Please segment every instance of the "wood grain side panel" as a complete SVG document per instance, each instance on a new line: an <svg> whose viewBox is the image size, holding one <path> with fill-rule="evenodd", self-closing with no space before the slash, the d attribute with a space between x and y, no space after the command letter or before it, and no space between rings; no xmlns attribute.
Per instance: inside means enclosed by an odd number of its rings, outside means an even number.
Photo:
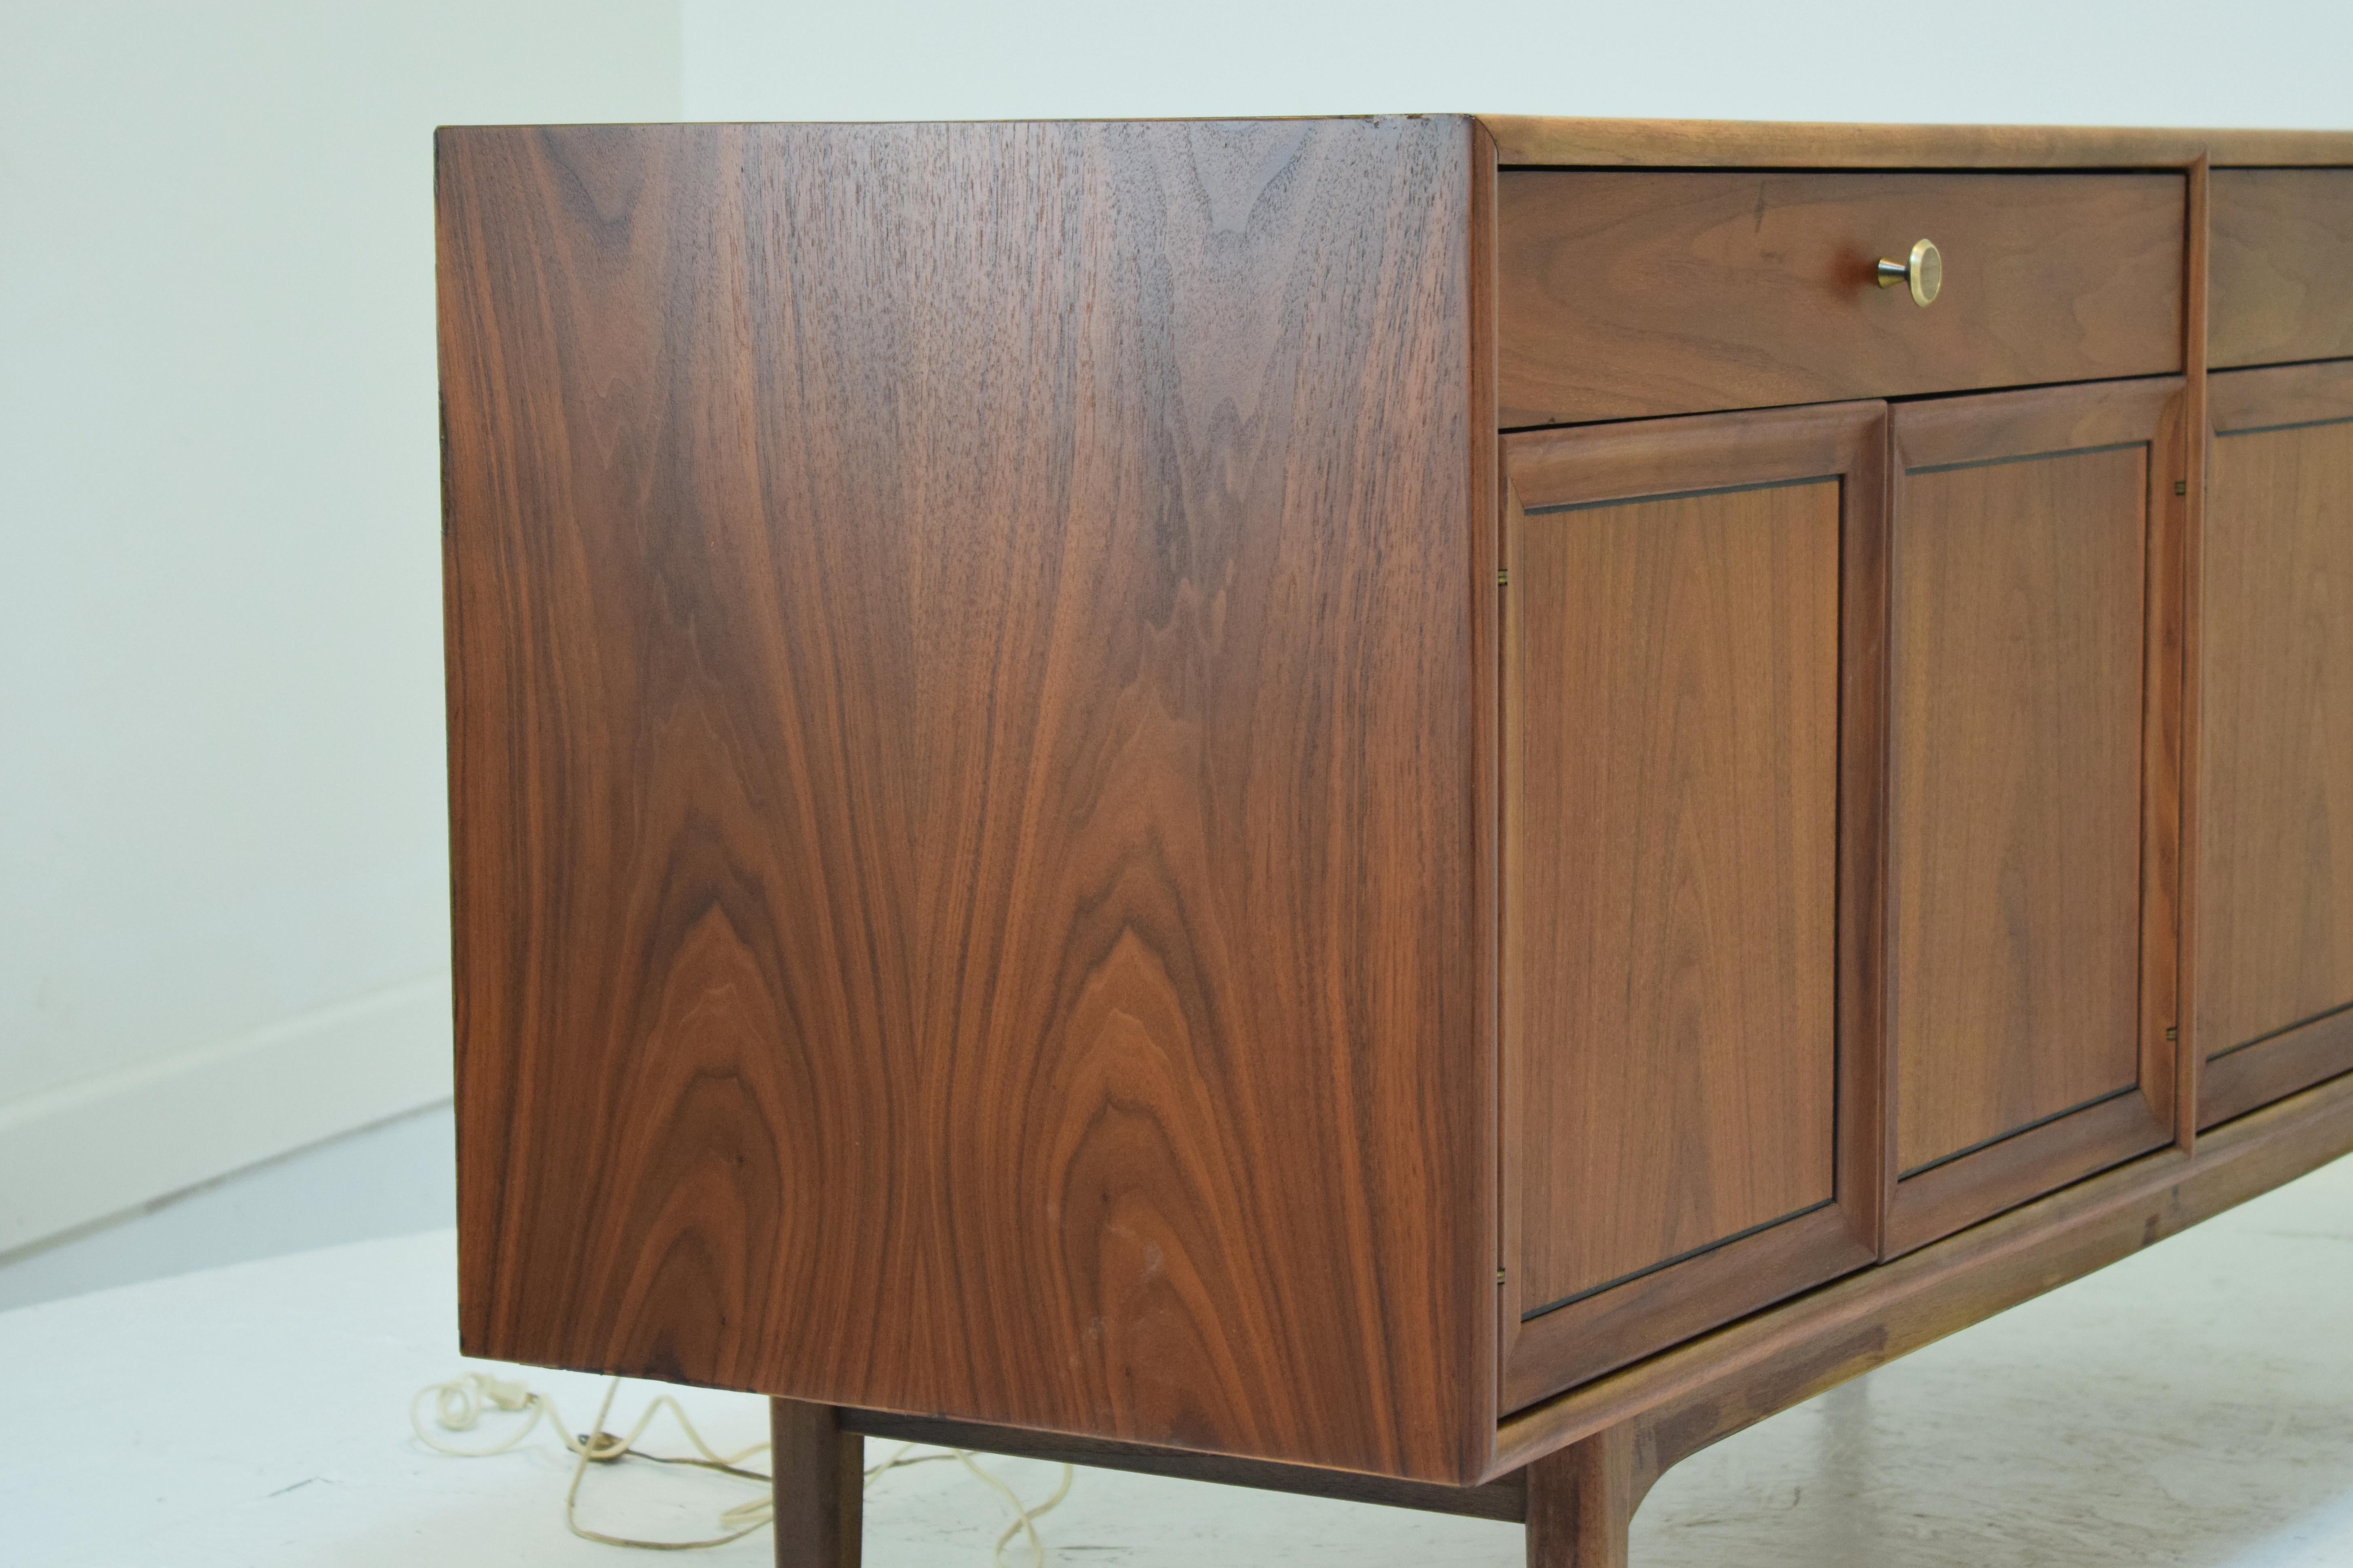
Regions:
<svg viewBox="0 0 2353 1568"><path fill-rule="evenodd" d="M2212 221L2211 362L2216 368L2353 356L2353 169L2227 169L2212 175Z"/></svg>
<svg viewBox="0 0 2353 1568"><path fill-rule="evenodd" d="M1512 593L1523 621L1525 748L1514 847L1527 867L1518 915L1531 1069L1518 1114L1525 1154L1522 1264L1531 1311L1831 1200L1833 1190L1840 480L1835 475L1803 483L1531 514Z"/></svg>
<svg viewBox="0 0 2353 1568"><path fill-rule="evenodd" d="M2169 373L2181 366L2183 181L2179 175L2029 175L1585 171L1510 171L1499 182L1502 419L1512 427ZM1873 281L1874 259L1897 255L1925 235L1944 253L1944 294L1926 310Z"/></svg>
<svg viewBox="0 0 2353 1568"><path fill-rule="evenodd" d="M1895 586L1894 824L1895 1166L1905 1173L2136 1086L2140 1077L2138 1026L2145 551L2150 458L2145 443L1904 471L1894 524ZM1897 415L1899 451L1909 465L1905 410Z"/></svg>
<svg viewBox="0 0 2353 1568"><path fill-rule="evenodd" d="M444 132L438 149L461 1173L461 1331L470 1353L1435 1480L1464 1479L1488 1451L1473 1388L1492 1376L1491 952L1481 952L1477 643L1472 466L1482 446L1472 360L1472 125L1460 118L1279 123L513 129Z"/></svg>
<svg viewBox="0 0 2353 1568"><path fill-rule="evenodd" d="M2353 364L2234 374L2214 377L2218 435L2211 451L2200 625L2201 734L2196 1042L2210 1061L2353 1002Z"/></svg>

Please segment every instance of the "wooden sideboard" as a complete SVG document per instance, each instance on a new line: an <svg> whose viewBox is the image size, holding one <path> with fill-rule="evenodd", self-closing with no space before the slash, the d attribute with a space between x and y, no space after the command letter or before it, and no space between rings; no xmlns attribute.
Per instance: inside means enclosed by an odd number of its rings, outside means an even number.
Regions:
<svg viewBox="0 0 2353 1568"><path fill-rule="evenodd" d="M437 142L464 1349L472 1354L775 1395L780 1563L856 1562L858 1441L880 1434L1525 1521L1536 1568L1616 1563L1649 1481L1704 1444L2353 1150L2353 134L1749 125L1429 116L1316 121L459 128Z"/></svg>

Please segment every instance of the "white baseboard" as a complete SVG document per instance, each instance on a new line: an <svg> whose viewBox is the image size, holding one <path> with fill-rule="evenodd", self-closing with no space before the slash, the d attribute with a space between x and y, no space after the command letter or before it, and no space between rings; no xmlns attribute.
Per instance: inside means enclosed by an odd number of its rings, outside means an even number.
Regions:
<svg viewBox="0 0 2353 1568"><path fill-rule="evenodd" d="M451 1093L451 987L446 973L273 1025L233 1039L164 1056L0 1104L0 1254L127 1211L255 1163L449 1097Z"/></svg>

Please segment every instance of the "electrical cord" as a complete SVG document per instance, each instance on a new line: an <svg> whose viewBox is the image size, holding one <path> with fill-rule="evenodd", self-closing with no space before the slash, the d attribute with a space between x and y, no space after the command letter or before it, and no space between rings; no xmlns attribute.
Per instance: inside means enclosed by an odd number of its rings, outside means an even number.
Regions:
<svg viewBox="0 0 2353 1568"><path fill-rule="evenodd" d="M601 1543L640 1550L678 1551L707 1549L733 1542L773 1523L773 1495L749 1500L721 1513L718 1534L674 1542L607 1534L587 1528L577 1519L577 1498L589 1466L633 1458L659 1464L697 1468L770 1489L773 1477L746 1468L744 1462L770 1448L764 1441L726 1456L712 1450L673 1395L656 1395L625 1436L616 1436L606 1425L622 1380L610 1379L590 1431L576 1436L567 1428L552 1399L518 1382L473 1372L419 1390L408 1407L412 1429L426 1447L459 1458L488 1458L513 1450L544 1422L576 1458L564 1504L564 1521L573 1535ZM863 1487L870 1491L881 1476L895 1468L953 1458L1003 1500L1016 1517L993 1543L992 1559L997 1568L1011 1568L1004 1552L1016 1536L1023 1537L1037 1568L1043 1568L1048 1552L1034 1522L1064 1500L1074 1483L1074 1468L1064 1463L1060 1482L1049 1498L1034 1507L1024 1504L1007 1483L980 1466L970 1449L913 1452L920 1446L903 1443L888 1459L863 1469ZM427 1430L420 1410L428 1397L434 1401L434 1425L447 1432L472 1431L487 1409L529 1415L502 1439L487 1447L469 1447L447 1442ZM636 1447L657 1415L667 1408L698 1456L655 1455Z"/></svg>

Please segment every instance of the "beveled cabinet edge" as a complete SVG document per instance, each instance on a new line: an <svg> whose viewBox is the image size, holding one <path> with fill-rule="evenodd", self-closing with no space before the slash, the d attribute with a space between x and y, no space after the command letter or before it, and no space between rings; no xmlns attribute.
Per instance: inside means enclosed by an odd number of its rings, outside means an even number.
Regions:
<svg viewBox="0 0 2353 1568"><path fill-rule="evenodd" d="M1468 506L1465 521L1470 570L1471 689L1472 886L1477 982L1485 989L1474 1003L1480 1035L1472 1051L1478 1167L1485 1174L1477 1194L1483 1205L1466 1228L1470 1245L1482 1250L1464 1286L1482 1294L1488 1258L1499 1258L1505 1189L1500 1180L1507 1142L1502 1134L1501 1047L1504 985L1502 839L1503 606L1496 585L1503 561L1503 460L1498 426L1499 373L1496 265L1496 160L1493 141L1483 124L1467 120L1470 192L1467 239ZM1467 1405L1460 1436L1461 1474L1477 1476L1492 1459L1493 1435L1501 1411L1501 1352L1494 1318L1474 1308L1464 1315L1469 1332Z"/></svg>
<svg viewBox="0 0 2353 1568"><path fill-rule="evenodd" d="M2187 168L2205 158L2213 167L2353 165L2353 131L2294 131L2025 126L1847 124L1827 122L1609 119L1482 113L1478 117L1495 141L1499 161L1507 166L1873 169L1947 169Z"/></svg>
<svg viewBox="0 0 2353 1568"><path fill-rule="evenodd" d="M1647 1354L1623 1348L1636 1328L1672 1321L1674 1339L1703 1332L1876 1258L1883 1192L1883 866L1888 405L1868 401L1513 433L1502 439L1505 567L1515 581L1527 511L1761 483L1836 479L1841 482L1839 792L1836 942L1834 1195L1829 1206L1791 1216L1525 1321L1519 1263L1516 1138L1505 1134L1498 1328L1501 1411L1517 1410ZM1498 947L1504 973L1499 1104L1514 1103L1518 1082L1516 951L1508 917L1519 868L1505 822L1501 842L1504 919ZM1507 707L1522 672L1509 598L1504 600L1504 700ZM1505 811L1522 762L1514 726L1503 730Z"/></svg>
<svg viewBox="0 0 2353 1568"><path fill-rule="evenodd" d="M1757 483L1834 477L1861 459L1860 431L1884 417L1886 405L1872 400L1699 414L1509 432L1503 439L1504 466L1509 488L1527 510L1588 505Z"/></svg>
<svg viewBox="0 0 2353 1568"><path fill-rule="evenodd" d="M2183 411L2188 377L2166 376L1962 395L1901 404L1890 418L1892 516L1899 514L1908 470L2129 444L2149 451L2144 531L2141 874L2137 1082L2130 1089L2091 1102L1904 1175L1894 1146L1899 1069L1891 1037L1884 1060L1889 1111L1883 1128L1888 1194L1882 1258L1896 1258L2013 1206L2176 1140L2179 1079L2175 1041L2179 937L2176 917L2179 776L2179 747L2167 741L2163 713L2179 709L2179 595L2174 591L2184 510L2172 505L2177 482L2186 489ZM1891 1029L1894 1005L1891 973L1888 1009Z"/></svg>
<svg viewBox="0 0 2353 1568"><path fill-rule="evenodd" d="M2144 444L2167 403L2186 384L2179 374L2115 381L2070 383L2015 391L1975 392L1903 402L1895 407L1891 432L1896 458L1892 478L1900 491L1905 470L2020 457L2031 457L2096 447Z"/></svg>
<svg viewBox="0 0 2353 1568"><path fill-rule="evenodd" d="M2211 342L2212 169L2203 156L2189 167L2187 177L2184 306L2184 391L2176 437L2180 447L2184 493L2174 511L2172 616L2179 635L2169 674L2177 697L2170 717L2174 790L2174 881L2175 1142L2186 1153L2195 1153L2203 1062L2194 1038L2195 932L2197 889L2195 838L2198 802L2196 736L2199 698L2197 667L2202 545L2211 454L2210 419Z"/></svg>

